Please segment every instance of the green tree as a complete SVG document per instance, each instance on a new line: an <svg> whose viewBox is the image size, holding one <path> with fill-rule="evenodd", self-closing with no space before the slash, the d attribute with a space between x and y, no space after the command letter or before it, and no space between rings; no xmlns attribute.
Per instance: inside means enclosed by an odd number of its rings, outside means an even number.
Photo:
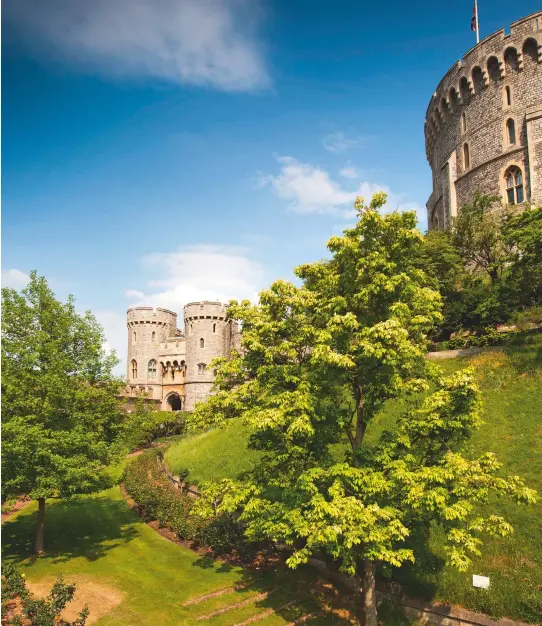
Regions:
<svg viewBox="0 0 542 626"><path fill-rule="evenodd" d="M44 551L44 527L46 498L91 492L105 486L107 477L105 469L113 450L112 445L122 424L117 396L121 383L111 372L117 362L116 355L104 353L102 330L90 312L81 315L76 312L73 298L69 297L65 304L57 300L44 278L32 272L27 287L19 293L12 289L2 288L2 496L23 493L38 501L39 509L34 548L37 554Z"/></svg>
<svg viewBox="0 0 542 626"><path fill-rule="evenodd" d="M192 419L196 427L222 424L228 417L241 416L252 432L249 445L261 451L261 459L247 481L221 481L196 506L204 517L239 510L249 540L267 539L288 544L293 552L286 563L294 568L316 554L327 554L345 573L362 576L362 613L367 626L376 626L375 564L399 565L416 557L406 541L413 527L438 520L446 530L449 561L463 570L468 566L470 555L479 553L481 533L506 534L512 528L500 517L479 515L475 504L487 501L491 494L506 494L528 503L536 497L517 477L499 477L499 464L491 454L470 461L459 453L460 445L480 423L478 395L468 371L447 378L424 357L428 334L440 319L441 298L419 266L423 238L416 228L416 214L395 212L383 216L378 212L385 202L385 194L375 194L369 207L356 200L357 225L327 242L332 258L295 269L303 286L278 281L260 295L260 305L231 302L230 318L242 322L242 350L229 360L218 358L215 392L205 404L198 405ZM407 404L394 429L372 444L366 440L371 423L389 400L401 398Z"/></svg>
<svg viewBox="0 0 542 626"><path fill-rule="evenodd" d="M504 283L503 296L512 301L516 309L523 309L529 307L542 305L542 207L527 210L509 219L504 228L503 235L510 252L508 259L508 266Z"/></svg>
<svg viewBox="0 0 542 626"><path fill-rule="evenodd" d="M501 278L510 250L503 233L505 225L513 213L511 207L502 207L500 196L490 196L477 193L471 203L463 206L453 224L453 241L465 264L471 271L481 271L487 275L493 284Z"/></svg>

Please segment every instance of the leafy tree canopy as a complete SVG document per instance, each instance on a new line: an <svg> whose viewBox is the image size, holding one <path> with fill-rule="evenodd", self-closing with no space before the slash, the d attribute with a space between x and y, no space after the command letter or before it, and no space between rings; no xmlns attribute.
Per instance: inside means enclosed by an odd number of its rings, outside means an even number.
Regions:
<svg viewBox="0 0 542 626"><path fill-rule="evenodd" d="M32 272L27 287L19 293L12 289L2 288L2 496L24 493L40 502L40 520L42 525L46 498L94 491L104 485L107 479L105 468L112 454L112 445L121 427L119 405L116 397L120 384L111 371L117 362L115 354L105 354L102 330L90 312L81 315L76 312L73 297L62 303L58 301L43 278ZM38 536L36 549L43 550L43 537Z"/></svg>
<svg viewBox="0 0 542 626"><path fill-rule="evenodd" d="M229 360L218 359L215 393L205 404L198 405L191 419L194 427L219 425L232 416L241 416L252 433L249 446L262 451L261 460L246 482L228 481L208 488L207 495L197 505L204 516L240 509L249 539L267 538L290 545L292 553L287 563L293 568L318 553L326 553L345 573L363 573L364 615L368 626L376 625L375 563L382 562L397 566L416 557L406 542L413 526L435 520L445 526L449 561L464 570L471 556L479 553L482 533L507 534L512 527L499 516L479 514L476 504L488 501L490 494L508 495L521 502L532 502L536 495L517 477L501 477L497 460L490 454L477 459L466 459L460 452L461 444L480 423L478 394L468 370L445 378L437 367L424 358L428 334L441 319L441 298L420 266L423 242L414 212L379 214L386 195L377 193L367 207L359 197L355 204L358 216L357 226L328 241L331 259L296 268L302 287L279 280L260 295L260 305L231 302L229 316L242 323L242 351ZM376 445L367 446L366 431L385 403L394 398L409 399L392 432L384 433ZM337 456L337 447L347 452Z"/></svg>

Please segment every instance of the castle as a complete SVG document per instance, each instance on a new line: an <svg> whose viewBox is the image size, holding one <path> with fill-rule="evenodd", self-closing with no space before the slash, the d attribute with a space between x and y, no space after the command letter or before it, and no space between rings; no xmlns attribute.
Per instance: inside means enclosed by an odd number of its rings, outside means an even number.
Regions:
<svg viewBox="0 0 542 626"><path fill-rule="evenodd" d="M434 93L427 110L425 121L426 155L432 170L433 190L427 202L428 225L430 229L448 229L460 206L472 200L475 192L501 196L506 203L519 205L528 202L542 205L542 10L511 24L509 36L501 29L484 39L474 47L446 73Z"/></svg>
<svg viewBox="0 0 542 626"><path fill-rule="evenodd" d="M157 408L171 411L192 410L196 402L207 399L214 381L214 372L208 366L215 357L228 355L232 349L240 346L240 334L237 324L226 318L227 306L219 302L204 301L187 304L184 308L184 333L177 328L177 314L166 309L147 307L130 308L127 313L128 340L127 385L124 395L131 399L142 393Z"/></svg>
<svg viewBox="0 0 542 626"><path fill-rule="evenodd" d="M498 195L509 204L542 203L542 10L513 23L509 36L502 29L482 40L449 70L440 82L428 106L425 121L426 153L433 175L433 190L427 204L429 229L448 229L460 206L470 201L475 192ZM209 396L214 380L214 373L208 364L217 356L227 356L233 348L240 347L240 331L235 323L227 319L227 305L206 301L187 304L184 308L184 333L177 328L177 313L161 308L143 307L130 308L127 313L128 338L127 385L124 394L131 401L141 393L156 407L173 411L193 409L196 402L204 400Z"/></svg>

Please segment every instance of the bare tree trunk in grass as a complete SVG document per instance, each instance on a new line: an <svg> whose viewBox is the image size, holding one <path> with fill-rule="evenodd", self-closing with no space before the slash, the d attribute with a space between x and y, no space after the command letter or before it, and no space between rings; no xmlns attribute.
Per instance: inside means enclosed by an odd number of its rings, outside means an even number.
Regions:
<svg viewBox="0 0 542 626"><path fill-rule="evenodd" d="M363 564L362 598L363 608L363 626L377 626L377 615L376 592L376 579L375 577L376 565L374 561L368 559L364 559Z"/></svg>
<svg viewBox="0 0 542 626"><path fill-rule="evenodd" d="M38 498L38 518L36 528L34 551L35 555L39 555L44 553L44 532L45 510L46 502L45 498Z"/></svg>

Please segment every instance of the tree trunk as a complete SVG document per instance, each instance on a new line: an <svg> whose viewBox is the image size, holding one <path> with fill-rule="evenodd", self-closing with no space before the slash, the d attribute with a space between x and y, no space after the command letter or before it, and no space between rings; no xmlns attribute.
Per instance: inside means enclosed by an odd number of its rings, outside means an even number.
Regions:
<svg viewBox="0 0 542 626"><path fill-rule="evenodd" d="M376 582L375 575L376 565L374 561L368 559L364 559L363 564L362 598L363 606L363 622L364 626L377 626Z"/></svg>
<svg viewBox="0 0 542 626"><path fill-rule="evenodd" d="M38 518L36 528L34 551L35 555L39 555L44 553L44 532L45 510L46 501L45 498L38 498Z"/></svg>

